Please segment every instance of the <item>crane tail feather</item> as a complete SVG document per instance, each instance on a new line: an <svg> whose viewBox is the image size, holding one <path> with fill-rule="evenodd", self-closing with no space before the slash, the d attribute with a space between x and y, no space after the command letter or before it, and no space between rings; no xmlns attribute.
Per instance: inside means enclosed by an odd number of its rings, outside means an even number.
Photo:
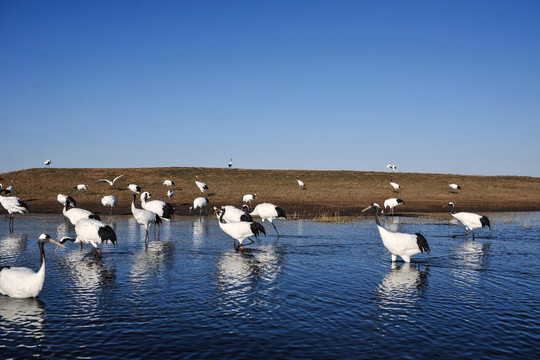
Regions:
<svg viewBox="0 0 540 360"><path fill-rule="evenodd" d="M430 253L430 248L426 239L422 234L418 233L416 233L417 240L417 244L421 252L424 253L422 252Z"/></svg>

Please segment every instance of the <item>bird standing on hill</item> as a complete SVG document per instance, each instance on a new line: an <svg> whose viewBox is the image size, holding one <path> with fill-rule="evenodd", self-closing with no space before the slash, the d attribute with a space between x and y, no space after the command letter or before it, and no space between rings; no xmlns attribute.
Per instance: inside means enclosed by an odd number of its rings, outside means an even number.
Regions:
<svg viewBox="0 0 540 360"><path fill-rule="evenodd" d="M167 191L167 196L170 200L174 195L174 190L170 189Z"/></svg>
<svg viewBox="0 0 540 360"><path fill-rule="evenodd" d="M482 216L474 213L466 212L461 212L455 213L455 206L453 202L449 202L446 206L451 206L451 215L455 218L462 224L466 227L466 232L465 236L469 234L469 230L472 231L473 239L475 238L474 231L475 228L482 228L488 226L491 231L491 227L489 219L485 216ZM456 235L452 236L456 238Z"/></svg>
<svg viewBox="0 0 540 360"><path fill-rule="evenodd" d="M123 175L118 176L111 181L112 180L104 179L99 179L95 181L97 182L106 182L112 187L116 181L125 175L126 174L121 174Z"/></svg>
<svg viewBox="0 0 540 360"><path fill-rule="evenodd" d="M390 214L393 215L394 213L394 207L399 206L397 205L405 204L403 200L402 199L394 198L390 198L384 201L384 209L389 208L390 208Z"/></svg>
<svg viewBox="0 0 540 360"><path fill-rule="evenodd" d="M196 180L195 182L198 188L200 189L201 193L205 193L204 192L209 190L208 185L207 187L206 183L205 183L198 181L198 176L196 176Z"/></svg>
<svg viewBox="0 0 540 360"><path fill-rule="evenodd" d="M166 180L162 180L161 183L166 186L172 186L176 184L171 180L168 180L168 179Z"/></svg>
<svg viewBox="0 0 540 360"><path fill-rule="evenodd" d="M225 208L221 208L216 211L216 216L220 227L225 233L233 238L235 250L243 250L243 246L242 244L245 239L252 241L250 243L245 245L253 244L255 242L249 237L254 236L258 237L260 233L266 234L264 227L260 223L256 222L247 222L243 221L239 222L225 223L224 216L227 210Z"/></svg>
<svg viewBox="0 0 540 360"><path fill-rule="evenodd" d="M306 190L306 188L305 184L302 180L301 181L297 175L296 177L296 181L297 179L298 184L300 187L301 188L304 190Z"/></svg>
<svg viewBox="0 0 540 360"><path fill-rule="evenodd" d="M137 193L140 193L141 191L140 185L139 187L138 185L131 183L129 183L127 187L130 191Z"/></svg>
<svg viewBox="0 0 540 360"><path fill-rule="evenodd" d="M0 294L15 298L26 298L37 297L42 290L45 278L45 260L44 243L51 243L63 247L65 246L54 240L47 234L43 233L38 237L38 245L40 252L40 266L38 271L36 272L29 268L23 267L0 266Z"/></svg>
<svg viewBox="0 0 540 360"><path fill-rule="evenodd" d="M398 184L392 181L394 180L390 179L390 184L394 190L394 192L397 192L401 190L401 186Z"/></svg>
<svg viewBox="0 0 540 360"><path fill-rule="evenodd" d="M0 195L0 203L8 213L10 218L9 219L9 225L8 223L9 232L12 233L14 232L14 213L24 214L28 213L28 207L23 201L16 197L11 196L7 197Z"/></svg>
<svg viewBox="0 0 540 360"><path fill-rule="evenodd" d="M116 245L117 238L113 229L109 226L98 220L84 218L84 219L79 220L75 226L76 239L65 237L61 238L60 243L64 244L67 240L76 243L80 243L80 248L82 251L83 243L91 244L97 253L102 254L98 246L108 241L109 241Z"/></svg>
<svg viewBox="0 0 540 360"><path fill-rule="evenodd" d="M84 190L88 189L88 185L83 184L79 184L74 187L77 190Z"/></svg>
<svg viewBox="0 0 540 360"><path fill-rule="evenodd" d="M273 221L275 219L286 219L286 215L284 210L277 206L273 204L269 203L263 203L257 205L250 213L251 216L259 216L261 219L261 223L267 220L271 223L275 230L279 239L280 235Z"/></svg>
<svg viewBox="0 0 540 360"><path fill-rule="evenodd" d="M410 262L410 257L422 252L430 253L430 249L426 239L421 233L412 234L391 232L383 228L379 220L378 213L380 208L378 204L373 203L362 211L362 213L372 208L376 208L375 218L378 230L384 246L391 254L392 263L393 261L394 263L399 255L406 263Z"/></svg>
<svg viewBox="0 0 540 360"><path fill-rule="evenodd" d="M174 213L174 209L172 204L159 200L155 200L149 201L148 200L152 195L148 192L144 192L140 195L141 201L141 206L143 209L152 211L159 215L163 219L167 221L171 220Z"/></svg>
<svg viewBox="0 0 540 360"><path fill-rule="evenodd" d="M448 181L448 184L454 191L451 192L457 193L457 190L461 190L461 187L460 186L456 184L451 182L452 181Z"/></svg>

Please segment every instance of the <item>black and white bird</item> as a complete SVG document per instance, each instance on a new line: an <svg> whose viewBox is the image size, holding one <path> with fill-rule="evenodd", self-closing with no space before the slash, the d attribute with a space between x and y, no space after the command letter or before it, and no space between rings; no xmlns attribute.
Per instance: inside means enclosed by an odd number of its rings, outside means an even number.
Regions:
<svg viewBox="0 0 540 360"><path fill-rule="evenodd" d="M0 265L0 294L15 298L26 298L37 297L43 288L45 277L45 267L46 261L44 249L44 243L50 243L63 247L65 246L52 239L48 234L42 233L38 239L38 245L40 252L40 266L37 272L29 268L24 267L4 266Z"/></svg>
<svg viewBox="0 0 540 360"><path fill-rule="evenodd" d="M243 210L237 208L231 205L225 205L220 208L226 210L224 214L223 219L226 223L238 222L242 221L247 222L253 222L252 216L247 212ZM214 206L214 212L216 213L220 209Z"/></svg>
<svg viewBox="0 0 540 360"><path fill-rule="evenodd" d="M224 221L224 216L227 210L225 208L221 208L216 211L216 215L220 227L227 235L231 236L234 240L233 247L234 245L235 250L243 250L243 242L246 238L251 241L250 243L245 245L253 244L255 242L249 237L253 236L257 237L261 233L266 234L264 227L260 223L256 222L244 222L246 221L228 223Z"/></svg>
<svg viewBox="0 0 540 360"><path fill-rule="evenodd" d="M397 205L405 204L403 200L398 198L390 198L384 201L384 209L389 208L390 210L390 214L394 215L394 207L399 206Z"/></svg>
<svg viewBox="0 0 540 360"><path fill-rule="evenodd" d="M168 180L168 179L166 180L162 180L161 183L166 186L174 186L175 184L172 180Z"/></svg>
<svg viewBox="0 0 540 360"><path fill-rule="evenodd" d="M136 208L135 204L136 194L137 193L133 192L133 200L131 206L131 211L135 219L139 224L144 226L146 231L145 238L145 242L149 235L148 230L150 225L154 224L154 238L156 231L156 227L161 225L161 217L154 212L149 210L141 209Z"/></svg>
<svg viewBox="0 0 540 360"><path fill-rule="evenodd" d="M455 206L453 202L449 202L446 206L451 206L451 212L452 216L456 219L463 225L466 227L466 235L468 235L470 230L472 233L473 239L475 238L474 229L478 228L482 228L488 226L491 231L491 225L489 220L487 216L477 214L468 212L461 212L455 213Z"/></svg>
<svg viewBox="0 0 540 360"><path fill-rule="evenodd" d="M394 190L394 192L397 192L401 190L401 186L398 184L392 181L394 180L390 179L390 184Z"/></svg>
<svg viewBox="0 0 540 360"><path fill-rule="evenodd" d="M131 183L129 183L127 187L131 192L140 193L141 191L140 185L139 187L138 185Z"/></svg>
<svg viewBox="0 0 540 360"><path fill-rule="evenodd" d="M57 197L57 201L63 205L68 201L68 205L74 207L76 207L76 201L71 196L63 194L58 194Z"/></svg>
<svg viewBox="0 0 540 360"><path fill-rule="evenodd" d="M245 194L242 199L243 203L249 204L249 208L251 208L252 202L257 196L257 194Z"/></svg>
<svg viewBox="0 0 540 360"><path fill-rule="evenodd" d="M110 216L112 216L112 208L116 206L117 204L117 200L115 196L111 195L105 195L101 200L102 205L110 208Z"/></svg>
<svg viewBox="0 0 540 360"><path fill-rule="evenodd" d="M8 227L11 234L14 230L14 213L24 214L28 213L28 206L22 200L17 197L11 196L7 197L0 195L0 203L4 209L8 212L9 216L9 222Z"/></svg>
<svg viewBox="0 0 540 360"><path fill-rule="evenodd" d="M273 204L269 203L261 203L256 206L250 213L251 216L258 216L261 218L261 222L264 223L265 220L269 221L273 226L279 239L280 235L273 221L273 220L278 219L286 219L286 214L284 210L277 206Z"/></svg>
<svg viewBox="0 0 540 360"><path fill-rule="evenodd" d="M301 189L306 190L306 188L305 184L302 180L301 181L297 175L296 178L296 179L300 188L303 188Z"/></svg>
<svg viewBox="0 0 540 360"><path fill-rule="evenodd" d="M159 215L162 219L167 221L171 221L172 217L174 214L174 208L171 203L166 203L160 200L156 200L148 201L149 198L151 198L151 193L147 192L143 192L140 196L141 202L141 206L143 209L152 211Z"/></svg>
<svg viewBox="0 0 540 360"><path fill-rule="evenodd" d="M167 191L167 196L170 200L174 195L174 190L170 189Z"/></svg>
<svg viewBox="0 0 540 360"><path fill-rule="evenodd" d="M391 165L390 163L386 165L386 167L394 171L397 169L396 165L392 164Z"/></svg>
<svg viewBox="0 0 540 360"><path fill-rule="evenodd" d="M233 161L231 157L230 160L228 164L228 167L231 168L233 164Z"/></svg>
<svg viewBox="0 0 540 360"><path fill-rule="evenodd" d="M78 222L82 219L87 219L100 220L99 215L84 209L73 207L69 209L68 208L71 202L68 200L64 203L63 210L63 215L70 220L73 225L77 225Z"/></svg>
<svg viewBox="0 0 540 360"><path fill-rule="evenodd" d="M205 206L208 205L209 202L207 198L203 197L196 197L198 198L194 199L193 204L194 205L189 208L189 215L191 215L192 211L193 210L199 208L199 216L202 216L202 212Z"/></svg>
<svg viewBox="0 0 540 360"><path fill-rule="evenodd" d="M88 185L83 184L79 184L75 186L74 189L79 190L84 190L88 189Z"/></svg>
<svg viewBox="0 0 540 360"><path fill-rule="evenodd" d="M457 190L461 190L461 186L460 186L457 184L453 183L450 181L448 181L448 186L452 188L453 192L457 192Z"/></svg>
<svg viewBox="0 0 540 360"><path fill-rule="evenodd" d="M195 182L198 188L200 189L201 193L205 193L204 192L209 190L208 185L207 187L206 183L198 181L198 176L196 176L196 180Z"/></svg>
<svg viewBox="0 0 540 360"><path fill-rule="evenodd" d="M49 166L51 164L51 160L49 159L45 161L44 160L44 165L47 166Z"/></svg>
<svg viewBox="0 0 540 360"><path fill-rule="evenodd" d="M68 237L62 237L59 242L63 245L67 240L76 243L80 243L80 249L82 250L84 244L91 244L97 253L101 255L101 251L98 246L110 240L115 246L117 238L113 228L98 220L84 218L78 221L75 227L76 237L75 239Z"/></svg>
<svg viewBox="0 0 540 360"><path fill-rule="evenodd" d="M393 232L387 230L380 224L378 213L381 207L377 204L373 203L362 211L362 213L370 209L375 208L375 218L378 230L384 246L391 254L392 262L395 262L398 256L402 258L406 263L410 262L411 256L424 252L429 253L430 249L425 237L421 233L412 234Z"/></svg>
<svg viewBox="0 0 540 360"><path fill-rule="evenodd" d="M126 175L124 174L123 174L116 177L112 180L104 179L105 178L96 180L96 182L106 182L112 187L117 180Z"/></svg>
<svg viewBox="0 0 540 360"><path fill-rule="evenodd" d="M14 191L13 182L13 180L10 181L10 186L7 187L3 190L6 195L9 195L7 196L13 195Z"/></svg>

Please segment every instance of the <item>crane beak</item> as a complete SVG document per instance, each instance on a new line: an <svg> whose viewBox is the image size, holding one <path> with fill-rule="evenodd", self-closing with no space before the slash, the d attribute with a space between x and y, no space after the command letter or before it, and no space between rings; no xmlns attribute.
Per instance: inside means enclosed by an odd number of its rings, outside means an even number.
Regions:
<svg viewBox="0 0 540 360"><path fill-rule="evenodd" d="M374 207L371 205L369 206L363 210L362 209L362 213L369 210L370 209Z"/></svg>
<svg viewBox="0 0 540 360"><path fill-rule="evenodd" d="M57 251L59 247L64 247L64 248L66 247L62 244L56 241L51 239L51 240L48 241L51 243L57 245L55 249L55 251Z"/></svg>

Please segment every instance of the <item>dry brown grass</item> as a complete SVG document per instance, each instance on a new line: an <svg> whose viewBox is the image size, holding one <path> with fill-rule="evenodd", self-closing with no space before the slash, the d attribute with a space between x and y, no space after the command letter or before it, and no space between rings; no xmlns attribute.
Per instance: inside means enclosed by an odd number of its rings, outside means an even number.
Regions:
<svg viewBox="0 0 540 360"><path fill-rule="evenodd" d="M320 218L356 216L370 203L378 202L381 206L386 198L399 197L405 201L405 205L401 205L395 209L397 213L435 213L449 211L442 206L449 201L455 202L457 211L540 211L540 178L508 176L473 176L438 174L345 171L257 170L218 168L190 168L168 167L164 168L122 168L118 169L40 168L0 174L0 182L6 186L10 180L14 180L15 195L27 202L32 213L60 213L62 206L55 200L58 193L72 195L77 201L79 207L100 213L107 213L100 200L103 195L115 195L118 200L118 207L113 210L113 214L130 214L131 193L127 188L128 182L136 183L145 191L152 192L153 198L168 201L166 197L167 187L161 184L160 180L171 179L176 183L173 201L177 207L177 214L185 216L192 201L201 194L195 184L195 175L208 184L210 191L203 195L209 199L211 206L230 204L240 207L242 196L248 193L257 193L258 197L253 204L268 202L275 203L296 218ZM123 173L127 174L111 188L107 183L94 181L100 178L111 179ZM389 184L390 177L404 188L400 193L394 193ZM447 184L449 180L461 185L462 190L455 195ZM306 184L307 190L303 190L297 185L296 176L300 176ZM72 187L81 183L89 185L89 190L77 191Z"/></svg>

